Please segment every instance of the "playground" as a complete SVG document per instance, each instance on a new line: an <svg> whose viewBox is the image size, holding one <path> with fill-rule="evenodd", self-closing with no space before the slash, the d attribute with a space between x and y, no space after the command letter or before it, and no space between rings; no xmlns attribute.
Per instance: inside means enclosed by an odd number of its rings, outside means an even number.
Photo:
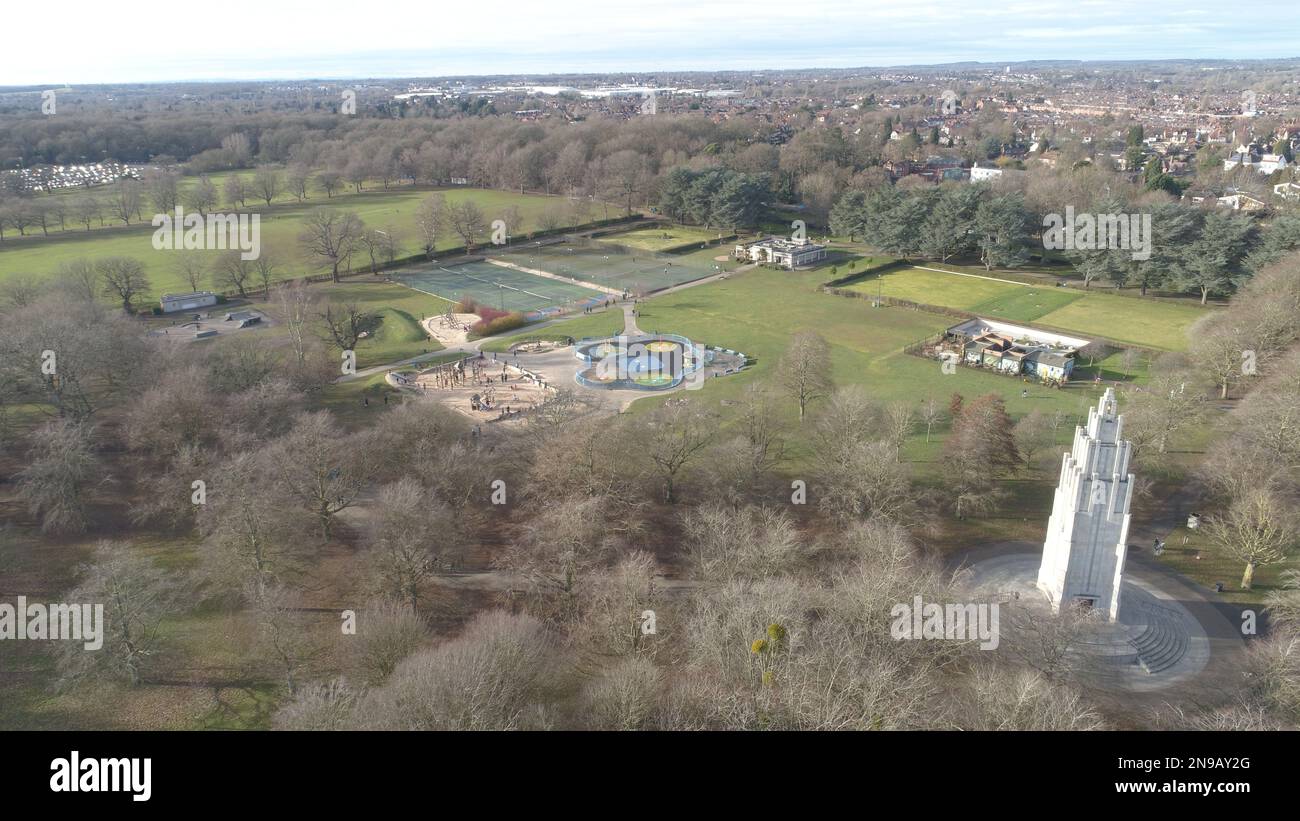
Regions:
<svg viewBox="0 0 1300 821"><path fill-rule="evenodd" d="M477 422L505 422L518 420L547 401L554 393L554 387L545 382L541 375L515 364L479 355L443 363L411 372L393 372L386 375L389 384L407 392L435 400Z"/></svg>
<svg viewBox="0 0 1300 821"><path fill-rule="evenodd" d="M480 318L474 313L452 313L449 304L447 312L423 320L421 324L427 333L444 347L453 347L466 343L469 330Z"/></svg>

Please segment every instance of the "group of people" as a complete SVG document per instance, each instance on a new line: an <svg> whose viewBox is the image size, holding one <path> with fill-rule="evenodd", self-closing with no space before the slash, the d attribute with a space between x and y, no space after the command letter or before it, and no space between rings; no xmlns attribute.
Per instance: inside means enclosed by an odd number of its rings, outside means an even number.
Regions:
<svg viewBox="0 0 1300 821"><path fill-rule="evenodd" d="M424 373L432 379L436 388L450 389L470 385L486 385L496 382L504 383L508 381L508 366L503 363L500 375L495 375L488 373L486 360L481 353L477 357L435 367Z"/></svg>

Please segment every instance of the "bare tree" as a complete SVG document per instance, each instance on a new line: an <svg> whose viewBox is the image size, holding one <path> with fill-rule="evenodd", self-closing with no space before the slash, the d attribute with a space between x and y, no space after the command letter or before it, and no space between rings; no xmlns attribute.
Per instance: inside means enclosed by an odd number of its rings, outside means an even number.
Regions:
<svg viewBox="0 0 1300 821"><path fill-rule="evenodd" d="M151 286L140 262L134 258L122 257L107 257L96 260L95 267L107 293L120 299L123 309L127 313L131 313L136 297L150 290Z"/></svg>
<svg viewBox="0 0 1300 821"><path fill-rule="evenodd" d="M477 204L471 200L465 200L459 203L454 203L448 206L445 212L446 222L461 239L464 245L466 253L471 253L487 228L486 218Z"/></svg>
<svg viewBox="0 0 1300 821"><path fill-rule="evenodd" d="M279 169L269 166L260 166L256 171L252 180L252 190L269 206L272 202L283 190L283 177Z"/></svg>
<svg viewBox="0 0 1300 821"><path fill-rule="evenodd" d="M521 538L515 540L498 560L497 565L517 575L526 587L530 597L530 613L566 622L576 619L580 612L579 601L592 574L607 561L629 535L629 522L592 516L594 512L601 509L604 501L600 497L586 495L566 497L546 503L530 516Z"/></svg>
<svg viewBox="0 0 1300 821"><path fill-rule="evenodd" d="M1223 312L1209 315L1197 323L1190 335L1189 353L1200 369L1214 379L1221 399L1227 399L1233 386L1242 381L1247 375L1247 368L1243 367L1246 357L1253 354L1257 356L1262 353L1255 326L1249 319L1230 312Z"/></svg>
<svg viewBox="0 0 1300 821"><path fill-rule="evenodd" d="M248 183L241 173L231 173L223 183L223 194L228 205L233 208L238 209L245 206L249 193Z"/></svg>
<svg viewBox="0 0 1300 821"><path fill-rule="evenodd" d="M254 266L252 261L244 259L241 250L231 250L221 254L215 262L213 269L213 278L218 289L228 288L236 291L240 297L247 297L246 287L254 272Z"/></svg>
<svg viewBox="0 0 1300 821"><path fill-rule="evenodd" d="M1143 391L1133 396L1125 413L1125 435L1133 444L1134 458L1140 462L1163 455L1178 432L1196 423L1205 413L1205 399L1202 385L1190 374L1172 370L1153 377Z"/></svg>
<svg viewBox="0 0 1300 821"><path fill-rule="evenodd" d="M298 415L289 432L275 441L270 451L278 482L288 495L316 522L322 540L328 540L332 534L336 515L354 504L376 472L375 454L367 447L348 437L328 411Z"/></svg>
<svg viewBox="0 0 1300 821"><path fill-rule="evenodd" d="M90 231L92 221L100 219L102 225L102 205L99 199L92 195L86 195L78 198L73 207L74 218L85 226L86 231Z"/></svg>
<svg viewBox="0 0 1300 821"><path fill-rule="evenodd" d="M896 460L901 461L901 449L915 426L916 417L911 405L905 402L894 402L886 407L885 418L887 424L886 438L894 451Z"/></svg>
<svg viewBox="0 0 1300 821"><path fill-rule="evenodd" d="M384 597L405 602L413 612L418 612L424 587L439 567L440 557L455 550L459 546L458 527L452 512L410 476L380 488L375 507L375 523L367 540L370 546L367 559L377 591Z"/></svg>
<svg viewBox="0 0 1300 821"><path fill-rule="evenodd" d="M1256 568L1285 560L1296 544L1296 522L1288 504L1268 490L1257 489L1234 501L1225 512L1211 517L1204 530L1212 543L1245 564L1241 585L1241 589L1251 589Z"/></svg>
<svg viewBox="0 0 1300 821"><path fill-rule="evenodd" d="M400 662L417 649L427 639L428 627L411 605L400 601L380 598L369 601L357 615L356 633L345 638L350 664L362 682L371 686L382 684L392 673Z"/></svg>
<svg viewBox="0 0 1300 821"><path fill-rule="evenodd" d="M327 194L327 198L332 198L334 192L338 190L341 184L342 175L338 172L334 170L327 169L320 172L316 175L316 181L318 186Z"/></svg>
<svg viewBox="0 0 1300 821"><path fill-rule="evenodd" d="M371 273L377 273L380 264L390 264L397 256L397 240L391 227L385 230L371 229L363 231L359 238L358 243L361 249L365 251L369 259Z"/></svg>
<svg viewBox="0 0 1300 821"><path fill-rule="evenodd" d="M128 225L132 217L138 215L141 205L140 183L136 180L124 177L115 184L109 201L110 208L113 216Z"/></svg>
<svg viewBox="0 0 1300 821"><path fill-rule="evenodd" d="M1097 663L1085 653L1080 653L1080 645L1094 630L1103 617L1098 611L1078 606L1063 607L1059 613L1054 613L1041 603L1010 603L1002 605L1001 643L1009 654L1053 681L1078 680L1094 672L1093 665Z"/></svg>
<svg viewBox="0 0 1300 821"><path fill-rule="evenodd" d="M808 405L829 393L831 389L829 346L823 337L813 331L800 331L793 336L789 347L778 364L778 381L798 404L800 422L804 419Z"/></svg>
<svg viewBox="0 0 1300 821"><path fill-rule="evenodd" d="M557 209L551 208L546 208L538 217L538 228L541 232L548 233L554 232L566 225L564 217Z"/></svg>
<svg viewBox="0 0 1300 821"><path fill-rule="evenodd" d="M421 247L428 259L433 259L435 251L437 239L440 233L446 211L446 203L442 195L435 194L423 199L416 213L416 222L420 237Z"/></svg>
<svg viewBox="0 0 1300 821"><path fill-rule="evenodd" d="M199 508L199 529L204 538L203 562L207 576L218 582L225 591L245 594L296 577L302 572L303 543L292 519L283 513L291 501L272 479L267 461L260 452L236 453L216 468L207 484L207 502Z"/></svg>
<svg viewBox="0 0 1300 821"><path fill-rule="evenodd" d="M956 419L944 449L945 480L948 493L959 519L970 513L982 512L992 509L1003 495L1002 490L993 480L1018 466L1021 460L1014 439L1012 422L999 395L989 394L965 405Z"/></svg>
<svg viewBox="0 0 1300 821"><path fill-rule="evenodd" d="M209 177L202 175L194 184L185 195L185 202L187 207L201 214L205 214L215 209L219 203L219 193Z"/></svg>
<svg viewBox="0 0 1300 821"><path fill-rule="evenodd" d="M171 215L180 201L178 182L180 176L174 171L168 170L150 171L145 175L144 182L151 202L158 214Z"/></svg>
<svg viewBox="0 0 1300 821"><path fill-rule="evenodd" d="M919 414L921 422L925 425L926 437L925 441L928 445L931 440L931 434L934 427L942 422L946 415L944 406L931 395L921 405Z"/></svg>
<svg viewBox="0 0 1300 821"><path fill-rule="evenodd" d="M198 252L183 252L179 258L177 264L178 270L189 286L192 292L198 292L208 272L202 254Z"/></svg>
<svg viewBox="0 0 1300 821"><path fill-rule="evenodd" d="M36 302L42 291L42 284L33 274L19 273L10 277L0 284L0 298L11 308L23 309L29 307Z"/></svg>
<svg viewBox="0 0 1300 821"><path fill-rule="evenodd" d="M634 203L645 187L648 174L645 157L636 151L625 149L610 155L605 164L605 172L614 192L624 202L626 215L631 215Z"/></svg>
<svg viewBox="0 0 1300 821"><path fill-rule="evenodd" d="M275 715L275 726L279 729L303 731L348 730L348 724L360 693L349 686L345 679L337 678L327 682L300 687L296 695Z"/></svg>
<svg viewBox="0 0 1300 821"><path fill-rule="evenodd" d="M82 642L59 642L61 672L69 683L97 677L123 679L132 686L139 685L147 668L160 654L162 636L159 629L163 619L180 611L184 590L169 574L125 544L101 540L96 547L91 563L84 568L83 581L66 596L69 601L103 603L103 647L94 652L86 652Z"/></svg>
<svg viewBox="0 0 1300 821"><path fill-rule="evenodd" d="M793 521L785 512L772 508L748 507L738 511L719 505L707 504L687 511L682 518L686 551L698 576L715 582L741 578L759 578L793 569L803 559L798 531Z"/></svg>
<svg viewBox="0 0 1300 821"><path fill-rule="evenodd" d="M314 257L322 266L330 270L334 281L339 282L339 266L348 264L365 230L364 223L354 211L341 212L333 209L318 208L309 213L305 219L304 229L298 238L305 250Z"/></svg>
<svg viewBox="0 0 1300 821"><path fill-rule="evenodd" d="M307 356L307 331L311 320L316 314L317 297L303 281L296 281L279 286L274 291L272 300L277 312L277 317L283 324L287 330L296 364L300 367L305 364Z"/></svg>
<svg viewBox="0 0 1300 821"><path fill-rule="evenodd" d="M677 492L684 470L698 459L713 440L716 432L716 421L713 416L685 399L681 399L672 404L665 404L656 409L639 429L639 438L643 445L641 451L659 481L665 503L672 504L677 501Z"/></svg>
<svg viewBox="0 0 1300 821"><path fill-rule="evenodd" d="M326 302L324 311L318 314L323 321L327 341L332 343L341 351L356 350L361 339L375 328L375 315L367 313L356 302L346 302L341 306L337 306L331 302Z"/></svg>
<svg viewBox="0 0 1300 821"><path fill-rule="evenodd" d="M323 649L310 633L301 605L302 600L299 592L277 583L250 586L246 593L257 628L256 646L269 660L283 678L289 696L296 695L303 671Z"/></svg>
<svg viewBox="0 0 1300 821"><path fill-rule="evenodd" d="M905 465L899 462L894 445L887 441L854 441L842 443L833 459L819 459L815 472L818 492L817 504L820 509L842 519L883 518L906 524L913 524L917 518L917 495L913 488Z"/></svg>
<svg viewBox="0 0 1300 821"><path fill-rule="evenodd" d="M280 256L276 250L271 248L262 248L257 258L252 261L254 272L261 287L263 298L269 299L271 294L271 285L280 266Z"/></svg>
<svg viewBox="0 0 1300 821"><path fill-rule="evenodd" d="M311 173L309 168L304 165L296 164L289 168L286 178L286 184L290 192L296 199L300 203L309 198L309 187L311 180Z"/></svg>
<svg viewBox="0 0 1300 821"><path fill-rule="evenodd" d="M557 660L556 644L539 621L498 611L479 614L458 637L432 649L419 651L399 665L386 684L366 694L353 712L356 726L378 729L467 730L503 730L524 728L526 711L540 698L544 687L550 682Z"/></svg>
<svg viewBox="0 0 1300 821"><path fill-rule="evenodd" d="M660 697L664 676L648 658L632 656L621 661L587 684L580 695L580 714L584 727L595 730L636 730L649 728Z"/></svg>
<svg viewBox="0 0 1300 821"><path fill-rule="evenodd" d="M33 432L31 450L27 464L17 475L18 496L26 504L31 514L40 518L43 533L67 533L84 531L88 525L87 510L89 492L100 479L100 465L93 443L94 428L87 423L61 419L47 423Z"/></svg>
<svg viewBox="0 0 1300 821"><path fill-rule="evenodd" d="M1099 731L1107 728L1101 716L1075 689L1053 681L1032 670L1009 670L994 664L980 664L967 679L966 698L961 699L959 708L955 713L958 726L968 730L1005 731Z"/></svg>
<svg viewBox="0 0 1300 821"><path fill-rule="evenodd" d="M1015 443L1026 467L1033 470L1034 455L1052 447L1055 441L1055 435L1049 419L1039 411L1035 410L1021 418L1016 424L1014 430Z"/></svg>

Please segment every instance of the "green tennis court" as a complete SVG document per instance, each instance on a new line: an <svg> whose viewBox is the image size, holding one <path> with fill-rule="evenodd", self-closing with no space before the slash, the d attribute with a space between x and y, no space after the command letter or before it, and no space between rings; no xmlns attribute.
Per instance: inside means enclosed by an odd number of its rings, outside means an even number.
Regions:
<svg viewBox="0 0 1300 821"><path fill-rule="evenodd" d="M522 267L531 268L631 293L647 293L713 275L721 270L717 263L684 256L661 254L620 245L610 240L524 246L494 255L500 259ZM725 247L717 253L727 253Z"/></svg>
<svg viewBox="0 0 1300 821"><path fill-rule="evenodd" d="M452 301L470 298L484 305L511 311L532 311L582 300L602 298L603 293L581 285L559 281L486 262L470 262L447 267L436 264L392 272L393 280L413 289Z"/></svg>

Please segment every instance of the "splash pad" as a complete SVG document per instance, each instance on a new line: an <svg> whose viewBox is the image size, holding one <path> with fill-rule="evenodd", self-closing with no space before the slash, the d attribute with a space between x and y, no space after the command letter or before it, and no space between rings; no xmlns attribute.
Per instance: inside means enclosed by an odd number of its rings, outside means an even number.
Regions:
<svg viewBox="0 0 1300 821"><path fill-rule="evenodd" d="M583 363L576 375L579 384L596 389L664 390L674 388L693 378L703 377L703 368L712 356L712 352L684 337L672 334L621 336L590 340L580 340L575 347L575 355Z"/></svg>

